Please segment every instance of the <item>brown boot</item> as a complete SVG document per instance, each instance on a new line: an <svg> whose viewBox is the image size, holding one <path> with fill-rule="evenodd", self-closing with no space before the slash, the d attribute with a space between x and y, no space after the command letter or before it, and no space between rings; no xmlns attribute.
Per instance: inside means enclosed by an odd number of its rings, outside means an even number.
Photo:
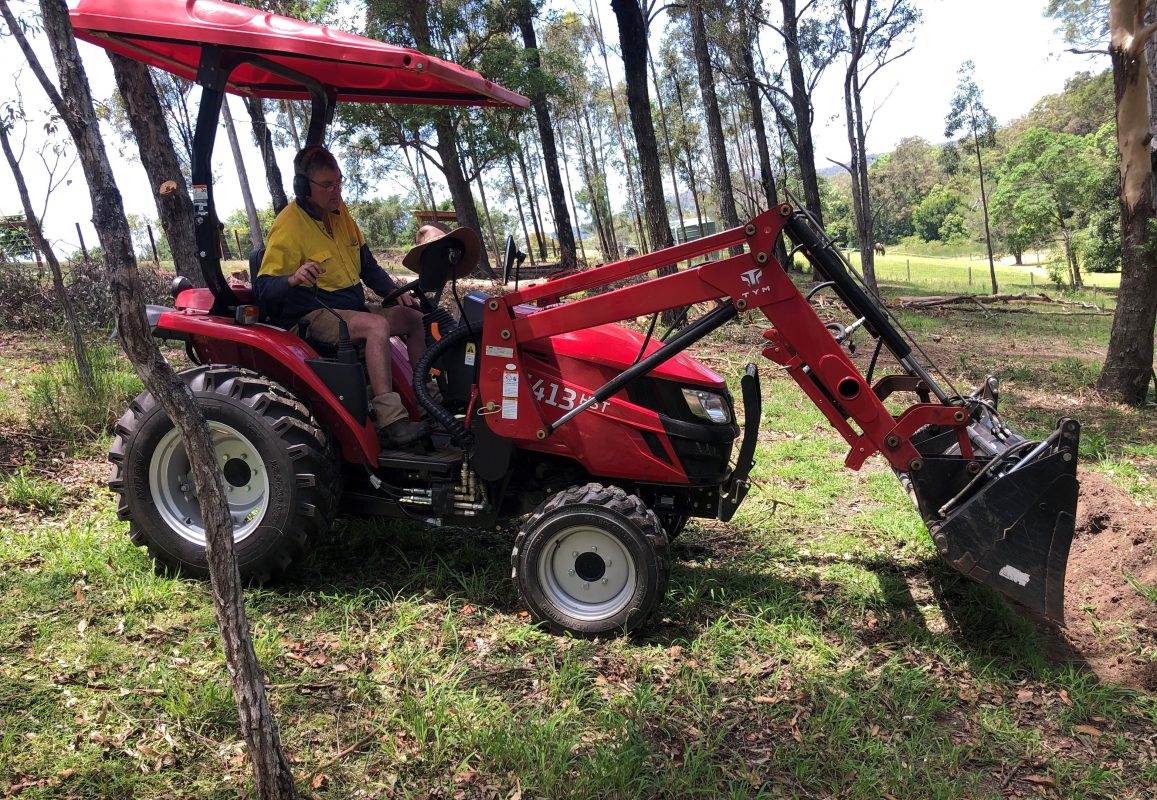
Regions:
<svg viewBox="0 0 1157 800"><path fill-rule="evenodd" d="M371 402L376 413L380 441L385 448L407 448L419 443L428 433L427 423L411 421L399 395L395 392L388 392L374 397Z"/></svg>

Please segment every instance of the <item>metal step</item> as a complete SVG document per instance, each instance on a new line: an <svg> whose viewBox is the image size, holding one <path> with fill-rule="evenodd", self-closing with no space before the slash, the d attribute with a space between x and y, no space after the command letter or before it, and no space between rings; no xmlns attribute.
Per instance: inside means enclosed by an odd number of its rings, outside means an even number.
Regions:
<svg viewBox="0 0 1157 800"><path fill-rule="evenodd" d="M446 447L427 452L418 452L407 450L382 450L378 457L378 464L381 469L404 473L410 479L428 478L445 480L455 478L460 470L464 458L461 449Z"/></svg>

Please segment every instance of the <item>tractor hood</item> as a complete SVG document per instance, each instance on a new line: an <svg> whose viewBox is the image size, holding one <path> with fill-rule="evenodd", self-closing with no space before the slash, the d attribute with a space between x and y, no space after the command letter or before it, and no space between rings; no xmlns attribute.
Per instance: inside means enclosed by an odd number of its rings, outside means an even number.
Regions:
<svg viewBox="0 0 1157 800"><path fill-rule="evenodd" d="M561 334L524 344L527 352L571 358L609 367L621 372L637 361L645 336L617 324L606 324L574 332ZM719 389L726 388L722 377L683 352L654 368L649 374L653 378ZM662 343L652 337L643 355L648 355L661 347Z"/></svg>
<svg viewBox="0 0 1157 800"><path fill-rule="evenodd" d="M203 49L215 46L226 50L248 52L308 77L335 91L337 101L528 108L528 99L486 79L474 71L413 50L288 17L217 0L81 0L69 14L77 38L196 82ZM224 89L234 94L283 99L311 99L306 87L253 63L241 63L231 71Z"/></svg>

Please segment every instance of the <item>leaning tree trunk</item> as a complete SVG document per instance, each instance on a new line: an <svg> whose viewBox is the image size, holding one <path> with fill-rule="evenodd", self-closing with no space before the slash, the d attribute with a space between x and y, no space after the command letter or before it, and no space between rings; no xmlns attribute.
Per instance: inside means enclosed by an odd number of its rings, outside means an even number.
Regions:
<svg viewBox="0 0 1157 800"><path fill-rule="evenodd" d="M264 680L252 643L233 546L233 524L225 499L222 474L216 465L207 425L188 389L162 357L151 334L144 312L143 296L121 198L102 141L90 90L63 0L41 0L42 22L60 79L59 93L47 77L5 0L0 0L0 12L73 138L89 188L93 214L115 300L119 339L145 384L180 431L190 462L207 538L207 555L215 610L242 730L253 766L256 794L261 800L297 797L291 771L281 747L279 733L266 698Z"/></svg>
<svg viewBox="0 0 1157 800"><path fill-rule="evenodd" d="M246 169L232 117L227 95L221 105L223 123L227 134L233 157L248 221L250 242L252 250L257 250L263 247L263 232L255 203L251 191ZM223 247L228 250L227 235L222 234L226 242ZM243 253L238 253L237 258L244 258Z"/></svg>
<svg viewBox="0 0 1157 800"><path fill-rule="evenodd" d="M267 185L270 194L274 216L278 214L288 203L279 167L276 160L276 154L270 130L265 115L264 103L260 98L250 97L244 101L250 117L254 140L261 153Z"/></svg>
<svg viewBox="0 0 1157 800"><path fill-rule="evenodd" d="M36 216L20 165L10 146L7 127L0 123L0 144L13 176L25 215L27 227L32 242L38 253L42 253L50 268L57 301L64 311L72 342L73 353L78 375L83 389L90 396L95 395L95 381L81 327L67 293L60 264L47 239Z"/></svg>
<svg viewBox="0 0 1157 800"><path fill-rule="evenodd" d="M576 246L558 163L558 155L546 97L540 83L535 83L536 89L530 94L539 134L545 166L548 188L555 220L560 253L560 267L565 270L573 269L576 264ZM541 69L535 31L533 25L534 5L528 1L521 4L518 11L518 23L526 50L527 66L532 73L536 73Z"/></svg>
<svg viewBox="0 0 1157 800"><path fill-rule="evenodd" d="M803 69L801 52L798 41L798 19L795 0L782 0L784 34L791 87L791 103L795 120L797 154L804 194L804 201L808 211L822 224L823 220L822 209L812 132L813 112L812 103Z"/></svg>
<svg viewBox="0 0 1157 800"><path fill-rule="evenodd" d="M526 223L526 218L522 206L520 193L513 168L513 162L508 154L506 160L510 179L511 191L514 197L524 236L526 251L530 258L532 268L536 265L536 260L534 254L534 248L532 244Z"/></svg>
<svg viewBox="0 0 1157 800"><path fill-rule="evenodd" d="M733 228L739 224L723 132L722 121L715 86L714 75L706 38L706 31L701 0L689 0L688 7L693 46L706 124L720 211L725 228Z"/></svg>
<svg viewBox="0 0 1157 800"><path fill-rule="evenodd" d="M1148 386L1153 374L1154 326L1157 319L1157 264L1154 257L1157 241L1152 231L1154 208L1152 188L1153 177L1149 149L1150 111L1147 105L1145 77L1146 73L1145 40L1137 29L1139 0L1110 0L1110 46L1115 92L1118 152L1120 159L1120 203L1122 242L1122 267L1120 288L1106 359L1097 384L1101 391L1138 405L1144 402Z"/></svg>
<svg viewBox="0 0 1157 800"><path fill-rule="evenodd" d="M998 287L993 254L986 192L983 167L978 136L976 132L976 126L974 121L973 128L974 144L977 161L981 196L987 255L990 268L991 287L993 296L998 294Z"/></svg>
<svg viewBox="0 0 1157 800"><path fill-rule="evenodd" d="M646 48L646 55L649 65L655 90L660 122L672 186L681 237L681 241L687 241L687 234L676 171L676 164L670 134L665 105L662 99L659 82L659 77L652 58L648 44Z"/></svg>
<svg viewBox="0 0 1157 800"><path fill-rule="evenodd" d="M851 151L851 167L853 208L861 258L861 270L865 284L872 293L878 295L879 291L875 276L874 263L873 215L870 203L860 88L857 61L852 61L848 67L845 79L845 106L849 144Z"/></svg>
<svg viewBox="0 0 1157 800"><path fill-rule="evenodd" d="M198 259L194 231L193 208L185 177L171 139L157 92L148 68L140 62L109 52L115 79L131 126L138 145L141 162L149 180L161 227L168 242L177 274L186 277L196 286L205 286ZM176 189L164 185L171 180Z"/></svg>

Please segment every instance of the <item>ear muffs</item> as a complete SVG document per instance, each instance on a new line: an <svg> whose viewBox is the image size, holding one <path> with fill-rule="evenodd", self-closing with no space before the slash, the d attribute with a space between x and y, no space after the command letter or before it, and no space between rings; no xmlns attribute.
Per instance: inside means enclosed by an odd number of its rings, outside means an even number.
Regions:
<svg viewBox="0 0 1157 800"><path fill-rule="evenodd" d="M313 145L303 148L294 159L294 173L292 187L295 197L298 201L307 200L311 193L310 183L307 175L310 165L319 153L326 152L326 148L320 145Z"/></svg>

